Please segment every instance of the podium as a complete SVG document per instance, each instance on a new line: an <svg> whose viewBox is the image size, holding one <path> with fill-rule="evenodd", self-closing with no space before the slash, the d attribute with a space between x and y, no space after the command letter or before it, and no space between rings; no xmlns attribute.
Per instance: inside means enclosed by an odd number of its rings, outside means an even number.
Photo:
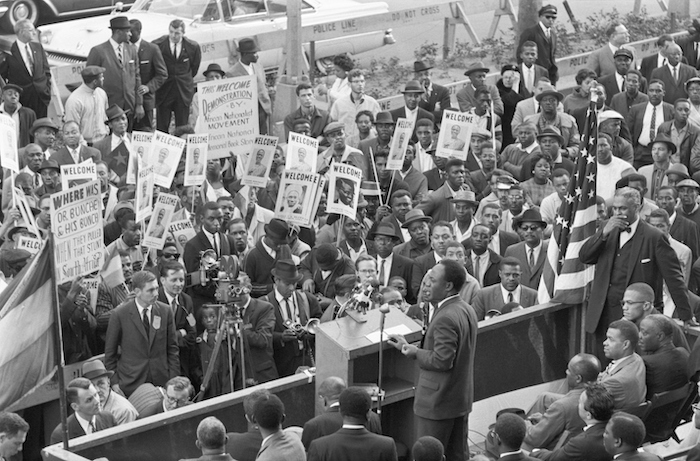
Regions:
<svg viewBox="0 0 700 461"><path fill-rule="evenodd" d="M344 379L350 386L358 384L372 383L376 385L378 380L379 330L381 314L377 308L361 316L366 322L360 323L349 317L321 324L316 334L316 392L326 378L334 376ZM413 400L418 372L417 362L405 356L398 350L386 342L388 333L398 332L397 328L404 330L403 334L409 343L421 341L422 329L420 325L393 306L385 319L383 353L383 385L385 396L382 405L382 425L383 433L403 443L410 448L414 442L415 434L414 427ZM317 398L316 415L323 411Z"/></svg>

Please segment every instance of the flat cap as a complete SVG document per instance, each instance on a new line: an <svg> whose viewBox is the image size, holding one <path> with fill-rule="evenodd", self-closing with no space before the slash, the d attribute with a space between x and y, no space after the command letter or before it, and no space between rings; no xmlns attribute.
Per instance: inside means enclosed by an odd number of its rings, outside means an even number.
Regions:
<svg viewBox="0 0 700 461"><path fill-rule="evenodd" d="M102 67L93 65L89 65L91 66L86 66L81 72L81 76L84 77L96 76L100 74L105 72L106 69Z"/></svg>

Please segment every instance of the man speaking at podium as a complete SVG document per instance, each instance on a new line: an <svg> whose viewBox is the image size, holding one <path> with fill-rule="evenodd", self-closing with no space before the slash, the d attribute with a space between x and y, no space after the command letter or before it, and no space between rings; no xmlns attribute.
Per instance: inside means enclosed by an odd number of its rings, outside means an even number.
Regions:
<svg viewBox="0 0 700 461"><path fill-rule="evenodd" d="M429 271L423 282L422 292L423 300L429 302L434 306L421 347L409 344L402 335L389 335L389 342L405 355L418 361L420 372L415 392L414 407L417 437L432 436L441 441L444 447L447 461L465 461L465 435L468 429L467 420L473 401L473 367L478 325L474 310L458 296L465 281L465 270L456 261L444 259Z"/></svg>

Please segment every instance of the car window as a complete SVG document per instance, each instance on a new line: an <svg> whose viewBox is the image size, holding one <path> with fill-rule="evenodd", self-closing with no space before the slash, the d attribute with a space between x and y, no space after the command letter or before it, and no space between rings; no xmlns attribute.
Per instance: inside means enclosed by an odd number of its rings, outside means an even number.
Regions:
<svg viewBox="0 0 700 461"><path fill-rule="evenodd" d="M287 11L287 6L288 0L265 0L267 7L268 14L285 14ZM312 8L309 4L303 1L302 0L301 5L302 10Z"/></svg>
<svg viewBox="0 0 700 461"><path fill-rule="evenodd" d="M130 11L142 11L176 16L185 19L193 19L197 15L202 15L202 21L219 21L221 18L221 12L219 8L217 0L138 0Z"/></svg>

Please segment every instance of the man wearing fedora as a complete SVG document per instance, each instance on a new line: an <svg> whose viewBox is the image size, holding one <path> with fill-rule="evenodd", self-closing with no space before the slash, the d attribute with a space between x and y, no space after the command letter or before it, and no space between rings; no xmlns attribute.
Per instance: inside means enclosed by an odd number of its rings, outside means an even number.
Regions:
<svg viewBox="0 0 700 461"><path fill-rule="evenodd" d="M262 66L258 62L258 53L260 49L254 38L244 38L239 40L237 50L239 60L229 70L226 75L230 77L236 77L254 75L257 81L258 103L259 133L265 135L269 133L268 120L271 114L271 100L267 89L265 72Z"/></svg>
<svg viewBox="0 0 700 461"><path fill-rule="evenodd" d="M186 125L188 120L189 109L195 90L194 78L198 72L201 61L201 50L199 44L185 36L185 22L179 19L173 19L169 26L169 33L154 40L153 44L159 47L167 69L167 79L156 92L157 124L157 130L168 133L172 114L174 114L176 127Z"/></svg>
<svg viewBox="0 0 700 461"><path fill-rule="evenodd" d="M521 51L525 43L529 41L533 42L537 45L538 53L536 63L548 70L550 82L554 85L558 82L558 68L555 61L557 38L553 28L554 23L557 18L557 8L553 5L549 4L542 7L538 12L539 20L537 25L526 29L521 33L518 48L516 55Z"/></svg>
<svg viewBox="0 0 700 461"><path fill-rule="evenodd" d="M414 79L418 81L423 87L425 91L422 95L419 102L419 107L429 112L434 116L433 121L440 125L442 119L442 115L443 111L451 108L450 92L446 87L433 83L430 78L430 70L434 67L428 65L422 60L414 61Z"/></svg>
<svg viewBox="0 0 700 461"><path fill-rule="evenodd" d="M126 16L117 16L110 19L110 27L112 34L108 41L93 47L88 54L86 65L93 65L105 68L105 79L103 87L108 96L108 102L110 106L115 105L123 109L128 115L128 126L129 132L135 119L139 120L144 116L143 95L139 90L141 86L140 66L137 51L128 40L131 34L131 24Z"/></svg>
<svg viewBox="0 0 700 461"><path fill-rule="evenodd" d="M645 176L648 187L644 195L646 198L655 200L657 191L661 186L666 185L668 179L665 173L671 165L671 158L676 154L677 149L671 138L666 136L665 134L659 133L654 139L652 143L651 148L653 163L642 167L638 169L638 174Z"/></svg>
<svg viewBox="0 0 700 461"><path fill-rule="evenodd" d="M225 78L226 75L219 64L215 63L210 63L202 74L206 81L211 81ZM188 124L192 127L196 127L199 112L198 93L195 87L195 92L192 98L192 101L189 108L189 115Z"/></svg>
<svg viewBox="0 0 700 461"><path fill-rule="evenodd" d="M33 191L36 197L41 197L47 194L52 194L62 190L62 185L60 173L61 173L59 164L54 159L49 159L43 161L38 173L42 174L43 185Z"/></svg>
<svg viewBox="0 0 700 461"><path fill-rule="evenodd" d="M333 162L342 163L346 163L361 169L363 178L369 178L368 168L369 164L361 150L352 147L347 144L344 125L339 122L331 122L323 127L323 136L330 142L330 147L318 155L317 162L317 171L321 174L325 174Z"/></svg>
<svg viewBox="0 0 700 461"><path fill-rule="evenodd" d="M664 121L672 120L674 110L672 105L664 101L665 89L665 84L661 81L651 81L648 86L647 94L649 98L648 102L639 103L630 107L627 119L632 138L632 144L634 151L634 162L633 166L637 169L641 167L652 163L651 150L651 143L658 133L658 129Z"/></svg>
<svg viewBox="0 0 700 461"><path fill-rule="evenodd" d="M291 234L289 224L281 219L274 218L264 225L264 234L256 243L254 248L252 248L245 259L245 272L250 277L252 285L251 296L258 298L267 294L273 289L273 281L270 269L274 264L277 258L277 254L281 246L290 244L291 238Z"/></svg>
<svg viewBox="0 0 700 461"><path fill-rule="evenodd" d="M349 138L359 134L355 119L357 113L363 110L369 110L376 118L381 110L379 103L373 98L365 93L365 74L363 70L359 69L353 69L348 73L347 77L351 90L350 94L342 96L335 101L331 107L329 115L331 120L342 122L345 126L345 131ZM365 150L360 148L367 155ZM362 145L366 140L359 144ZM378 119L375 123L379 123Z"/></svg>
<svg viewBox="0 0 700 461"><path fill-rule="evenodd" d="M83 83L71 93L65 103L64 120L77 122L80 128L80 132L84 140L91 145L109 135L109 131L105 123L107 119L106 111L108 107L108 96L103 88L105 68L97 66L86 66L81 72Z"/></svg>
<svg viewBox="0 0 700 461"><path fill-rule="evenodd" d="M450 222L456 241L460 242L471 236L471 231L476 223L473 216L479 204L476 200L474 192L467 190L461 190L456 192L450 201L455 207L455 220Z"/></svg>
<svg viewBox="0 0 700 461"><path fill-rule="evenodd" d="M322 313L319 303L315 296L308 292L297 289L297 285L304 277L299 273L296 263L290 259L282 259L275 262L270 272L273 278L273 289L262 299L273 305L276 319L273 337L274 360L280 377L288 376L294 374L299 366L314 366L312 359L313 355L314 341L313 335L308 333L304 330L300 331L295 330L294 325L300 325L304 327L311 318L320 318Z"/></svg>
<svg viewBox="0 0 700 461"><path fill-rule="evenodd" d="M674 157L673 163L680 163L686 166L691 174L700 171L700 127L694 123L690 123L689 119L691 104L688 100L680 99L675 101L673 119L666 121L660 125L657 131L657 135L663 135L668 139L672 139L677 149L677 153ZM673 136L674 131L678 136Z"/></svg>
<svg viewBox="0 0 700 461"><path fill-rule="evenodd" d="M391 113L386 111L376 113L375 126L378 136L360 141L358 147L368 161L368 170L372 170L371 164L377 151L381 148L389 149L394 131L396 122ZM347 133L347 124L346 126L346 135Z"/></svg>
<svg viewBox="0 0 700 461"><path fill-rule="evenodd" d="M370 238L374 243L377 255L376 255L378 270L378 280L381 286L389 286L389 282L393 277L398 276L407 282L407 288L406 301L412 304L415 303L417 294L411 285L413 278L413 272L416 270L414 261L406 257L393 252L395 246L400 242L400 238L393 226L388 223L381 222L373 231Z"/></svg>
<svg viewBox="0 0 700 461"><path fill-rule="evenodd" d="M95 163L101 160L101 155L100 150L80 144L81 136L79 124L75 121L68 121L63 124L62 130L64 145L59 150L52 154L50 159L54 161L59 165L68 165L81 163L85 161L89 158Z"/></svg>
<svg viewBox="0 0 700 461"><path fill-rule="evenodd" d="M496 86L485 83L486 77L490 69L484 66L483 62L479 61L470 64L464 74L470 79L470 83L465 85L456 95L460 112L467 112L472 108L477 106L476 91L480 88L484 88L490 93L490 99L493 103L494 111L496 115L503 116L504 109L504 105L500 95Z"/></svg>
<svg viewBox="0 0 700 461"><path fill-rule="evenodd" d="M120 107L116 105L112 105L106 110L107 121L104 123L109 127L111 134L92 145L99 151L103 160L107 161L111 174L115 175L119 178L117 182L121 181L125 182L130 152L130 137L127 132L129 124L128 114Z"/></svg>
<svg viewBox="0 0 700 461"><path fill-rule="evenodd" d="M82 376L90 380L92 384L97 390L102 410L111 414L115 419L118 425L124 424L136 420L139 416L138 412L130 402L122 395L112 390L110 380L115 373L106 369L103 362L97 359L87 361L82 364Z"/></svg>
<svg viewBox="0 0 700 461"><path fill-rule="evenodd" d="M289 132L292 131L294 121L300 119L306 119L310 122L311 130L310 137L319 138L324 132L324 127L328 125L329 117L327 111L319 109L314 103L315 102L313 87L307 82L303 82L296 86L296 94L299 101L299 107L291 113L286 116L284 120L285 134L285 139L288 139Z"/></svg>
<svg viewBox="0 0 700 461"><path fill-rule="evenodd" d="M399 108L390 111L394 119L405 118L414 123L414 129L411 140L414 142L418 141L416 134L416 121L422 119L428 119L434 122L434 115L430 112L418 106L425 93L425 88L416 80L412 80L407 82L401 92L403 94L405 107Z"/></svg>
<svg viewBox="0 0 700 461"><path fill-rule="evenodd" d="M34 138L34 143L40 147L43 153L45 158L49 158L53 152L52 148L53 148L57 134L59 130L58 126L48 116L43 118L38 118L32 125L29 131L30 136ZM26 150L26 145L24 149L19 149L20 160L24 158L24 154Z"/></svg>
<svg viewBox="0 0 700 461"><path fill-rule="evenodd" d="M521 284L534 290L538 290L545 259L547 258L547 251L549 240L543 240L544 236L544 230L548 225L542 218L538 209L527 209L519 216L513 218L513 228L521 237L523 241L511 246L506 250L505 257L514 257L520 262L521 276Z"/></svg>
<svg viewBox="0 0 700 461"><path fill-rule="evenodd" d="M157 91L165 82L169 75L164 59L159 47L152 43L145 40L141 39L142 25L141 21L137 19L129 19L131 36L129 41L135 46L138 55L141 80L141 85L137 90L143 97L144 117L134 123L134 128L143 131L153 131L153 111L155 107L155 96Z"/></svg>
<svg viewBox="0 0 700 461"><path fill-rule="evenodd" d="M430 240L431 230L430 224L432 220L431 216L426 216L421 209L412 209L405 214L405 218L403 222L399 222L399 229L401 233L396 232L396 235L402 235L405 240L404 228L410 237L407 241L396 246L393 253L404 256L410 259L414 260L418 257L427 253L431 250L431 244ZM394 226L396 231L396 224Z"/></svg>
<svg viewBox="0 0 700 461"><path fill-rule="evenodd" d="M20 101L23 105L32 109L38 118L46 117L48 106L51 100L51 75L46 52L36 36L37 32L32 22L27 19L18 21L13 28L18 39L10 46L10 53L3 53L0 62L0 75L8 83L18 85L22 90Z"/></svg>
<svg viewBox="0 0 700 461"><path fill-rule="evenodd" d="M312 249L301 262L302 288L306 291L316 295L322 309L326 308L332 301L335 296L335 280L344 275L355 275L354 260L346 252L349 247L347 240L342 240L338 246L330 243L324 243ZM364 241L359 235L359 223L347 217L342 228L345 235L357 235L360 241Z"/></svg>
<svg viewBox="0 0 700 461"><path fill-rule="evenodd" d="M15 84L8 83L2 89L2 104L0 104L0 112L7 115L14 120L17 133L17 148L28 145L30 141L29 131L31 127L36 119L36 115L33 109L23 106L20 102L20 97L23 91L21 87Z"/></svg>

